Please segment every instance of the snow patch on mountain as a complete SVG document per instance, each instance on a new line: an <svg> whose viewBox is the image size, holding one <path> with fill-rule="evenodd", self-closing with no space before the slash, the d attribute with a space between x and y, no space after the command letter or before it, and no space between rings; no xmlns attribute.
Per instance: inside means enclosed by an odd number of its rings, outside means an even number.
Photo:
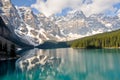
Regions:
<svg viewBox="0 0 120 80"><path fill-rule="evenodd" d="M45 16L45 15L41 13L36 15L36 13L35 15L31 9L31 8L23 6L24 7L15 7L13 4L12 5L10 0L0 0L0 15L3 19L6 24L11 31L15 31L16 35L23 39L31 44L36 46L43 43L44 42L48 40L63 41L67 41L76 39L81 38L86 36L90 36L96 34L106 32L115 30L120 29L120 13L118 10L118 15L116 16L106 16L103 14L94 14L88 17L87 18L81 10L77 10L69 11L67 15L63 16L57 16L53 15L49 17L49 18ZM10 27L11 26L13 27Z"/></svg>

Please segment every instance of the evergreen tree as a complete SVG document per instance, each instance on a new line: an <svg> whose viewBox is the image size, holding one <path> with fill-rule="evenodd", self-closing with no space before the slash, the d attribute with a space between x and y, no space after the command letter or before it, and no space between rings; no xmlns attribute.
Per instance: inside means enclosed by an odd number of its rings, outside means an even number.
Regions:
<svg viewBox="0 0 120 80"><path fill-rule="evenodd" d="M8 47L6 42L3 46L3 51L7 53L8 51Z"/></svg>
<svg viewBox="0 0 120 80"><path fill-rule="evenodd" d="M5 56L8 57L9 56L8 53L8 46L6 42L3 46L3 51L5 52Z"/></svg>
<svg viewBox="0 0 120 80"><path fill-rule="evenodd" d="M116 48L120 47L120 30L115 31L106 33L99 34L92 36L87 37L79 39L76 40L71 42L72 43L69 43L71 46L72 47L76 48L74 47L79 48L102 48L111 47Z"/></svg>
<svg viewBox="0 0 120 80"><path fill-rule="evenodd" d="M10 52L10 57L16 57L16 48L14 44L11 44L11 45L10 49L11 47Z"/></svg>
<svg viewBox="0 0 120 80"><path fill-rule="evenodd" d="M0 40L0 51L2 51L2 42Z"/></svg>

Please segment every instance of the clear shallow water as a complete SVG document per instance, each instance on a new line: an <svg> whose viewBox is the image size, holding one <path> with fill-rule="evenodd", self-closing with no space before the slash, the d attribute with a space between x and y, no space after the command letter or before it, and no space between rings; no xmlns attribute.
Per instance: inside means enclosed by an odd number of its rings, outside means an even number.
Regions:
<svg viewBox="0 0 120 80"><path fill-rule="evenodd" d="M120 49L73 49L70 48L66 49L58 49L44 50L36 49L28 51L24 53L25 55L21 58L16 61L14 65L14 61L10 62L6 62L4 66L0 68L0 80L120 80ZM0 65L1 67L1 63L0 61ZM7 66L7 68L4 67ZM3 62L2 65L4 64ZM12 66L11 64L12 62Z"/></svg>

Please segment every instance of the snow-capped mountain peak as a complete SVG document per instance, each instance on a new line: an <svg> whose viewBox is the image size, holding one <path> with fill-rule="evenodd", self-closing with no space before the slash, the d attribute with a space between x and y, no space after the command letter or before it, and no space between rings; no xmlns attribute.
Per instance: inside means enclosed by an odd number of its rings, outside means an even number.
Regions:
<svg viewBox="0 0 120 80"><path fill-rule="evenodd" d="M0 10L0 15L3 19L7 26L10 26L7 28L14 30L16 34L17 35L21 38L25 40L30 44L35 45L35 46L40 44L47 40L61 40L57 38L59 37L56 37L56 35L60 35L60 33L59 29L56 24L47 18L42 16L44 15L43 14L39 15L35 15L32 11L31 8L27 7L16 7L13 5L12 4L10 0L1 0L0 3L1 4L0 7L1 7ZM10 27L11 25L12 27L12 28Z"/></svg>
<svg viewBox="0 0 120 80"><path fill-rule="evenodd" d="M103 14L94 14L88 17L87 18L81 10L75 10L69 11L67 15L63 16L57 16L53 15L48 18L49 17L45 17L45 15L41 13L36 15L36 13L35 15L31 9L32 8L26 7L16 7L12 4L10 0L0 0L0 15L10 30L15 32L17 36L18 36L24 40L28 43L36 46L44 42L44 41L51 40L62 41L71 40L87 36L94 35L94 34L106 32L114 30L120 29L120 23L119 25L120 19L120 15L112 17L106 16Z"/></svg>
<svg viewBox="0 0 120 80"><path fill-rule="evenodd" d="M81 10L72 10L74 11L69 11L67 16L71 17L69 16L71 16L75 18L85 18L85 16Z"/></svg>
<svg viewBox="0 0 120 80"><path fill-rule="evenodd" d="M106 16L103 14L94 14L88 17L86 17L82 11L78 10L73 10L75 11L70 11L68 14L68 15L60 17L54 17L57 19L55 19L57 24L60 28L60 30L61 30L63 34L67 36L67 40L71 40L83 37L92 35L96 34L110 31L120 29L120 27L119 23L120 19L116 18L117 17L112 17Z"/></svg>

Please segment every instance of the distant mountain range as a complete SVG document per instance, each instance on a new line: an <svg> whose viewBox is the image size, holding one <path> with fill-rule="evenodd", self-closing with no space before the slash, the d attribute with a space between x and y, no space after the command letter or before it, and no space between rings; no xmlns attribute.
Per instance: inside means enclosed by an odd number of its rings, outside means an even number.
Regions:
<svg viewBox="0 0 120 80"><path fill-rule="evenodd" d="M6 26L6 30L8 30L9 31L7 37L9 38L7 39L12 39L12 41L19 43L23 43L31 45L37 46L45 42L50 40L57 41L68 41L83 37L92 35L100 33L107 32L120 29L120 15L112 17L110 16L106 16L103 14L95 14L88 17L86 17L82 11L78 10L73 11L69 12L66 16L55 16L55 15L48 17L50 18L43 16L45 15L41 13L39 14L34 14L30 7L16 7L12 4L10 0L0 0L0 16ZM2 33L1 34L2 36ZM12 36L9 36L10 35Z"/></svg>

